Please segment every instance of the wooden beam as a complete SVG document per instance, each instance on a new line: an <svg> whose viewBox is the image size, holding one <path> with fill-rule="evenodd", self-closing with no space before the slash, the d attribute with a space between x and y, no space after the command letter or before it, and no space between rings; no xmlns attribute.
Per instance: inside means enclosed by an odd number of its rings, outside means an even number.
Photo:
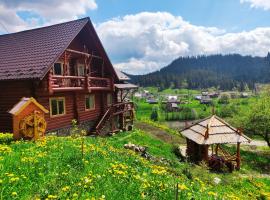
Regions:
<svg viewBox="0 0 270 200"><path fill-rule="evenodd" d="M90 57L101 59L104 59L102 57L87 53L74 50L70 49L66 49L66 51L73 53L74 53L86 56L89 58Z"/></svg>
<svg viewBox="0 0 270 200"><path fill-rule="evenodd" d="M240 168L241 159L240 154L240 142L238 142L237 145L236 162L237 165L236 168L238 171Z"/></svg>
<svg viewBox="0 0 270 200"><path fill-rule="evenodd" d="M85 88L81 87L61 87L63 88L59 87L61 88L53 88L53 91L58 92L73 91L78 90L82 90Z"/></svg>

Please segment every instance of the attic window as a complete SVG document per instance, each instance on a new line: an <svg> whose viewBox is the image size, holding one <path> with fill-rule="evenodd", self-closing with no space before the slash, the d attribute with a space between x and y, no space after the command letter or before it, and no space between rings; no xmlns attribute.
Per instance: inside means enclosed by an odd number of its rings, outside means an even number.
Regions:
<svg viewBox="0 0 270 200"><path fill-rule="evenodd" d="M53 74L56 75L63 75L63 64L61 63L55 63L53 69Z"/></svg>

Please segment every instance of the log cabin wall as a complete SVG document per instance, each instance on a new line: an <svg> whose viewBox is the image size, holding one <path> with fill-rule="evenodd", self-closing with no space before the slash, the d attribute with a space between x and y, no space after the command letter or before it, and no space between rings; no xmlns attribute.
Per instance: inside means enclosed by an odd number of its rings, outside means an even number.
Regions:
<svg viewBox="0 0 270 200"><path fill-rule="evenodd" d="M1 81L0 84L0 92L1 90L0 97L0 132L12 132L12 116L8 112L12 107L20 101L22 97L28 97L33 96L33 82L24 80L26 81L19 80L21 81Z"/></svg>
<svg viewBox="0 0 270 200"><path fill-rule="evenodd" d="M87 129L89 131L93 130L94 126L97 121L101 117L104 112L102 112L102 93L98 92L87 93L81 92L67 92L63 93L57 93L53 95L47 96L41 96L37 97L37 101L43 105L43 106L50 111L50 98L61 97L65 97L65 114L61 116L50 116L50 113L45 115L45 118L48 124L47 128L47 132L57 131L60 135L62 134L67 135L70 127L71 127L71 122L74 118L80 123L78 124L83 124L83 128ZM85 110L85 96L90 94L95 94L95 108L91 110Z"/></svg>

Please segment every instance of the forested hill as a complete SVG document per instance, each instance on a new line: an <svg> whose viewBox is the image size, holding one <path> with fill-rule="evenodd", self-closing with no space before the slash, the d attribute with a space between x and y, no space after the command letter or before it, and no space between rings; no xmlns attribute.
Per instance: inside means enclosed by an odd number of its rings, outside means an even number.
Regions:
<svg viewBox="0 0 270 200"><path fill-rule="evenodd" d="M187 88L194 89L214 87L218 87L226 90L236 88L242 90L248 86L251 90L254 86L254 83L263 83L270 82L270 53L265 57L260 57L242 56L238 54L222 55L201 56L195 57L181 57L173 61L172 63L158 71L144 75L129 75L132 82L141 86L157 86L162 89L170 87L175 88Z"/></svg>

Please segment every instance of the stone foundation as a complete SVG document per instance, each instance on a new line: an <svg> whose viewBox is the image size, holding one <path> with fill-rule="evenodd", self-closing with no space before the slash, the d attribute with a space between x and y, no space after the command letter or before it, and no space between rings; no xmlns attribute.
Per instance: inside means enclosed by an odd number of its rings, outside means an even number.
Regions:
<svg viewBox="0 0 270 200"><path fill-rule="evenodd" d="M72 126L67 126L69 127L65 127L55 130L51 130L46 133L46 135L50 135L63 136L69 136L72 128ZM87 121L83 122L78 125L78 128L82 130L87 130L85 131L89 134L93 132L96 124L97 122L97 120L93 120L91 121Z"/></svg>

